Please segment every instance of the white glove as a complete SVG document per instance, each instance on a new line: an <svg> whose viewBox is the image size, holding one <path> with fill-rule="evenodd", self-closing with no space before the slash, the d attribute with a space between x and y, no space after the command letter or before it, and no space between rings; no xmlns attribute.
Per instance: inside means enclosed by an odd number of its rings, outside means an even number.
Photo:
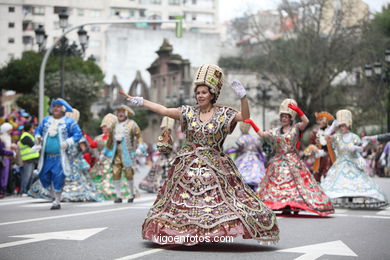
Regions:
<svg viewBox="0 0 390 260"><path fill-rule="evenodd" d="M61 147L64 151L68 146L67 142L63 142L61 143Z"/></svg>
<svg viewBox="0 0 390 260"><path fill-rule="evenodd" d="M353 145L348 147L348 151L353 152L351 153L356 152L357 152L361 153L363 150L363 148L359 146Z"/></svg>
<svg viewBox="0 0 390 260"><path fill-rule="evenodd" d="M325 150L319 149L315 154L315 158L319 158L324 156L327 154L323 151Z"/></svg>
<svg viewBox="0 0 390 260"><path fill-rule="evenodd" d="M236 94L240 99L244 98L246 95L246 91L242 84L237 80L233 80L231 84L231 86Z"/></svg>
<svg viewBox="0 0 390 260"><path fill-rule="evenodd" d="M138 97L133 97L125 99L130 103L131 106L139 107L143 106L144 102L144 101L143 97L140 97L136 96Z"/></svg>
<svg viewBox="0 0 390 260"><path fill-rule="evenodd" d="M338 126L338 124L337 120L334 120L331 126L326 129L325 130L325 135L329 135L328 136L332 134Z"/></svg>
<svg viewBox="0 0 390 260"><path fill-rule="evenodd" d="M39 152L42 148L42 146L38 144L36 144L30 148L35 152Z"/></svg>

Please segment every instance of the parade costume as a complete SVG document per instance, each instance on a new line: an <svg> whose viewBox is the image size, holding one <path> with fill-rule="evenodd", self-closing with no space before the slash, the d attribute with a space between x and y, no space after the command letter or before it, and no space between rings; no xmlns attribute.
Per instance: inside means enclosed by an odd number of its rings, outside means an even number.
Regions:
<svg viewBox="0 0 390 260"><path fill-rule="evenodd" d="M164 244L157 236L172 236L176 237L195 236L202 239L229 236L237 237L241 235L246 239L255 239L261 243L268 244L278 241L279 237L279 232L275 215L254 193L244 182L232 159L223 152L223 144L226 137L233 131L235 124L232 123L238 111L228 107L214 106L214 112L209 120L202 122L200 118L200 106L184 106L179 107L181 128L186 133L186 140L172 163L172 167L168 174L168 178L161 189L142 226L143 238L160 244ZM207 86L214 97L218 97L223 81L222 70L216 65L202 65L198 71L195 81L195 91L198 86ZM168 243L191 245L203 242L199 238L197 241L183 240Z"/></svg>
<svg viewBox="0 0 390 260"><path fill-rule="evenodd" d="M124 110L128 119L121 122L117 121L113 127L113 135L110 135L107 141L107 145L103 152L104 155L107 156L112 164L113 178L117 196L115 203L122 202L121 185L120 181L122 176L122 171L123 171L128 183L130 193L128 202L133 202L135 194L134 183L133 179L136 153L142 154L141 150L143 146L143 143L140 129L135 121L128 118L129 117L135 115L132 109L125 105L120 105L117 110Z"/></svg>
<svg viewBox="0 0 390 260"><path fill-rule="evenodd" d="M116 198L115 185L113 181L113 176L111 162L109 158L103 156L102 152L106 147L109 134L112 134L112 129L117 121L117 117L113 114L109 113L104 117L100 126L102 127L106 126L109 130L109 133L105 134L104 133L96 137L91 145L93 149L94 158L98 158L98 160L92 168L89 173L99 195L101 199L106 200L111 200ZM121 181L121 194L125 197L129 197L129 190L126 184L126 180L125 176L122 176Z"/></svg>
<svg viewBox="0 0 390 260"><path fill-rule="evenodd" d="M169 171L171 167L170 161L174 158L173 147L173 143L170 134L174 129L174 120L168 117L164 117L161 124L162 134L158 137L159 141L157 142L158 156L157 160L153 164L149 172L145 178L139 183L139 188L150 193L156 193L161 187L165 181L167 177ZM167 140L163 140L165 136Z"/></svg>
<svg viewBox="0 0 390 260"><path fill-rule="evenodd" d="M265 175L265 168L264 164L266 161L261 148L262 147L260 139L257 137L252 136L248 134L250 125L245 123L241 123L240 127L242 134L236 142L238 148L236 152L238 157L235 161L235 163L245 182L247 184L254 190L257 190L257 186Z"/></svg>
<svg viewBox="0 0 390 260"><path fill-rule="evenodd" d="M6 190L11 167L11 163L12 155L11 157L7 156L2 156L1 159L1 163L2 165L0 175L0 197L4 197ZM0 138L6 152L4 153L9 155L8 151L9 152L12 152L11 149L12 144L10 132L13 128L11 124L6 122L1 125L0 130Z"/></svg>
<svg viewBox="0 0 390 260"><path fill-rule="evenodd" d="M275 153L269 162L267 167L265 176L259 186L258 195L268 207L274 210L281 210L290 208L294 211L305 210L313 212L321 216L325 216L334 213L334 209L330 200L322 190L300 157L298 151L297 147L300 137L300 130L296 124L291 126L287 132L283 134L283 127L278 127L266 132L269 136L268 140L272 145ZM289 108L289 104L296 104L295 100L287 99L282 102L280 109L280 114L289 114L293 121L297 112Z"/></svg>
<svg viewBox="0 0 390 260"><path fill-rule="evenodd" d="M51 188L56 204L51 208L56 209L60 208L59 203L61 199L61 194L65 181L65 176L72 174L71 159L67 153L66 148L78 143L82 136L82 133L77 123L72 119L65 116L56 119L52 116L47 116L43 120L36 129L35 134L35 139L42 139L42 149L38 166L39 178L43 187L47 189ZM64 112L72 112L72 109L66 101L62 99L56 99L50 104L51 111L56 106L62 106Z"/></svg>
<svg viewBox="0 0 390 260"><path fill-rule="evenodd" d="M323 127L318 127L313 130L310 136L309 144L315 144L319 150L314 157L316 157L312 171L315 178L317 182L321 183L321 178L325 178L328 171L332 164L335 160L335 156L331 145L325 139L326 132L328 135L332 133L327 133L327 129L329 129L328 122L335 119L332 115L326 112L322 112L318 113L314 113L317 120L326 120L327 124Z"/></svg>
<svg viewBox="0 0 390 260"><path fill-rule="evenodd" d="M380 208L388 205L388 201L386 196L380 189L366 171L366 163L364 159L360 154L362 150L360 137L355 134L348 131L347 133L336 132L333 136L333 146L336 152L336 160L332 167L329 169L327 178L323 181L322 186L327 195L331 198L334 205L338 207L363 208ZM339 126L343 124L350 128L352 125L352 113L348 110L341 110L336 113L337 122Z"/></svg>

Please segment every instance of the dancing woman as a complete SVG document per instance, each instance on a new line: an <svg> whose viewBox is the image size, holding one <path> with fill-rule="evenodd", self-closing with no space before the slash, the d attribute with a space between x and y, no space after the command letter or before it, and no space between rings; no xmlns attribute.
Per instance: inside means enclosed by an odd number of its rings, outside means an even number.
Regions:
<svg viewBox="0 0 390 260"><path fill-rule="evenodd" d="M282 210L284 214L290 214L292 209L295 213L304 210L310 211L322 216L334 213L334 209L330 200L322 190L300 157L298 152L298 148L300 140L300 134L305 129L309 122L309 120L298 106L295 100L291 99L286 99L281 103L279 113L281 126L265 132L261 131L250 119L243 121L251 124L260 137L268 139L273 147L275 154L271 159L266 170L266 173L259 186L258 195L268 207L274 210ZM296 114L300 115L301 123L293 124Z"/></svg>
<svg viewBox="0 0 390 260"><path fill-rule="evenodd" d="M178 108L167 108L159 104L146 100L141 97L127 97L131 105L142 106L161 115L170 117L180 121L182 129L186 134L186 140L174 160L165 183L159 192L157 198L149 212L142 227L143 238L161 244L168 242L159 240L163 236L175 237L167 243L193 245L205 241L214 241L214 237L229 236L236 237L240 235L247 239L251 238L266 244L278 241L279 237L279 231L274 213L257 198L253 191L245 184L232 159L227 155L223 153L223 144L226 136L232 132L237 122L249 117L249 108L244 87L237 81L233 81L232 87L241 102L241 113L229 107L215 105L223 84L223 74L222 69L215 65L202 65L195 75L194 89L197 106L184 105Z"/></svg>

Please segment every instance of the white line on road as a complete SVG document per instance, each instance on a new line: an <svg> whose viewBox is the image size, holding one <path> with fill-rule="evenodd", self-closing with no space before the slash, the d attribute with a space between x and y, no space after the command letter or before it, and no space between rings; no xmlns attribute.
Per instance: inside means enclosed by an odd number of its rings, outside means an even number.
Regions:
<svg viewBox="0 0 390 260"><path fill-rule="evenodd" d="M31 202L50 202L50 201L42 199L32 199L34 198L23 199L19 198L21 199L12 199L11 201L3 202L0 203L0 206L12 205L17 204L21 204Z"/></svg>
<svg viewBox="0 0 390 260"><path fill-rule="evenodd" d="M390 207L387 208L378 212L377 215L390 215Z"/></svg>
<svg viewBox="0 0 390 260"><path fill-rule="evenodd" d="M164 250L169 249L180 246L181 245L170 245L172 246L167 246L163 248L149 250L144 252L138 253L131 255L130 255L115 259L113 260L127 260L139 258L144 256L152 254L157 253Z"/></svg>
<svg viewBox="0 0 390 260"><path fill-rule="evenodd" d="M125 207L110 209L93 211L78 213L76 213L64 215L55 216L38 218L21 220L6 222L4 222L0 223L0 226L25 223L39 221L57 219L71 217L88 215L102 213L120 211L124 210L139 209L149 209L149 207L148 207L128 206L130 207Z"/></svg>

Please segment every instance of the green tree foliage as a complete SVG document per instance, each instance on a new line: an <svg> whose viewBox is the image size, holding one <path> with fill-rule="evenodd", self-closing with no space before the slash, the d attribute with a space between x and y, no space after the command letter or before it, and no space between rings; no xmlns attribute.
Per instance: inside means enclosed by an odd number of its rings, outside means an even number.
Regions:
<svg viewBox="0 0 390 260"><path fill-rule="evenodd" d="M97 95L99 90L103 87L103 83L97 80L93 77L89 75L78 72L65 72L64 77L64 92L65 94L64 99L68 101L71 106L79 110L80 116L79 124L83 127L85 122L88 122L92 117L90 110L91 105L96 101L98 97ZM45 95L49 96L51 100L52 99L58 98L60 91L60 77L59 72L55 72L47 75L45 79ZM38 92L37 86L34 90Z"/></svg>
<svg viewBox="0 0 390 260"><path fill-rule="evenodd" d="M387 37L390 37L390 4L389 4L385 7L383 7L382 12L376 14L372 22L375 27L384 35Z"/></svg>
<svg viewBox="0 0 390 260"><path fill-rule="evenodd" d="M42 54L30 51L24 52L21 59L13 59L5 66L0 69L0 88L2 89L13 90L19 93L27 94L31 94L34 86L38 84L40 67L42 59ZM99 66L90 60L85 61L80 57L69 56L65 58L65 72L76 71L91 76L98 81L102 81L104 76ZM54 57L50 57L47 63L45 72L47 74L61 70L60 69L60 61L61 57L55 55Z"/></svg>

